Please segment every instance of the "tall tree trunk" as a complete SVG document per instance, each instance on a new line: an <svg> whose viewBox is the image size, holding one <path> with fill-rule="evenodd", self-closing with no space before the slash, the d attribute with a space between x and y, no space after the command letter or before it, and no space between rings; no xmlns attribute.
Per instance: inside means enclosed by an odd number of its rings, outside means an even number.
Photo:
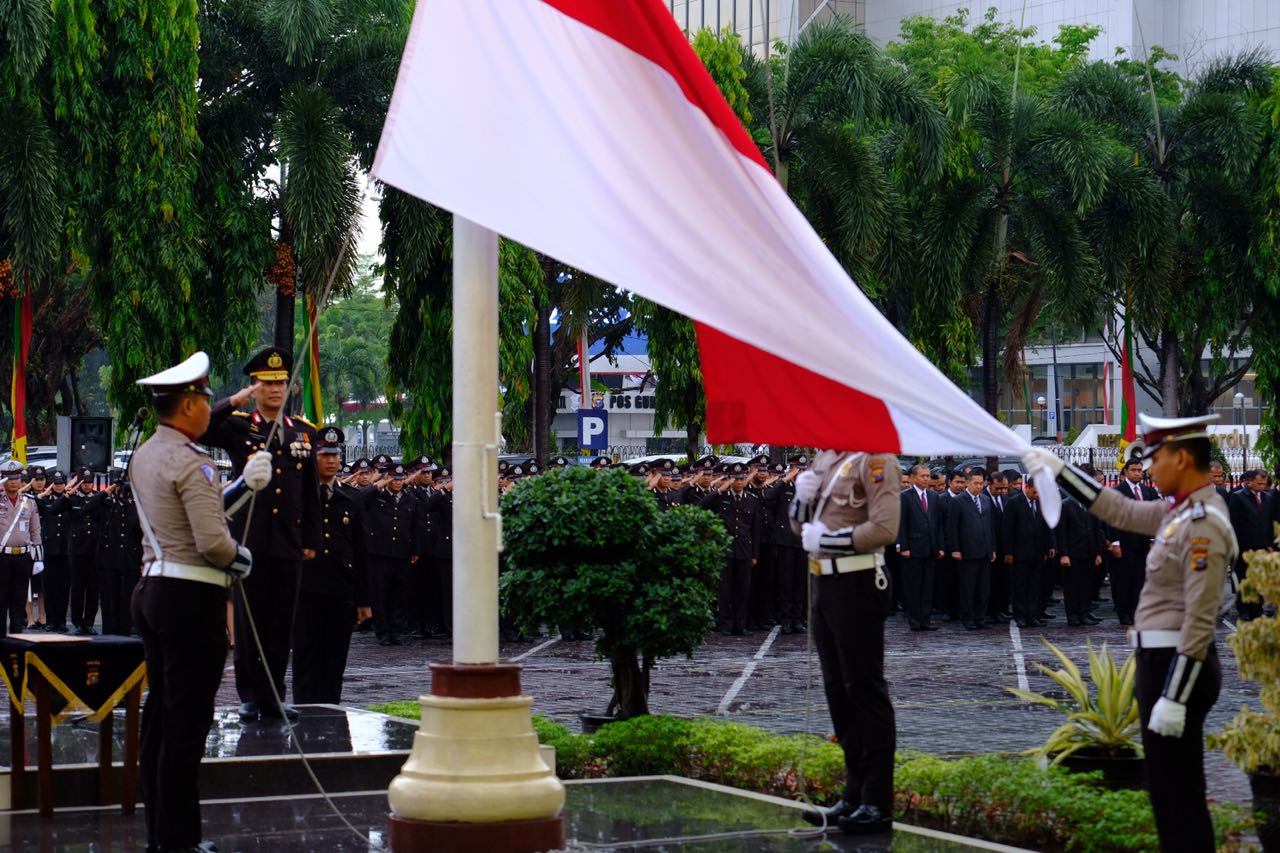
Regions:
<svg viewBox="0 0 1280 853"><path fill-rule="evenodd" d="M999 406L998 362L999 343L997 338L998 308L998 297L994 283L988 286L984 301L981 332L982 336L983 364L982 370L983 404L987 412L994 417L997 413Z"/></svg>
<svg viewBox="0 0 1280 853"><path fill-rule="evenodd" d="M534 358L533 405L533 432L534 454L539 466L545 470L547 449L550 443L550 426L553 403L551 398L550 375L550 326L551 306L545 302L539 305L533 340Z"/></svg>
<svg viewBox="0 0 1280 853"><path fill-rule="evenodd" d="M685 393L686 437L686 449L687 461L691 463L697 460L700 455L699 451L701 443L701 425L698 421L697 414L697 391L692 387L687 387Z"/></svg>
<svg viewBox="0 0 1280 853"><path fill-rule="evenodd" d="M1175 417L1179 415L1180 356L1179 339L1177 333L1167 326L1161 333L1160 374L1162 415L1166 417Z"/></svg>

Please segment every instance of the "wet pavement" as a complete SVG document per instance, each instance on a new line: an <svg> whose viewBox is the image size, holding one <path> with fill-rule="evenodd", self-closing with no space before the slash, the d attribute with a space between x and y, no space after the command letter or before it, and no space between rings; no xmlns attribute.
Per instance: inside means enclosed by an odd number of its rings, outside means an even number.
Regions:
<svg viewBox="0 0 1280 853"><path fill-rule="evenodd" d="M634 780L596 780L566 785L565 825L566 849L577 853L638 850L713 853L799 853L818 850L869 853L955 853L979 849L1009 849L987 844L972 847L959 838L902 826L884 835L854 838L835 831L824 835L803 823L794 804L682 780L659 778ZM386 839L387 805L384 792L337 795L333 802L355 829L347 829L324 801L317 797L206 802L202 807L203 825L222 853L352 853L379 849ZM14 815L0 823L0 840L8 849L44 853L102 853L141 850L145 845L145 822L141 813L126 817L113 809L60 812L55 820L42 820L30 813Z"/></svg>

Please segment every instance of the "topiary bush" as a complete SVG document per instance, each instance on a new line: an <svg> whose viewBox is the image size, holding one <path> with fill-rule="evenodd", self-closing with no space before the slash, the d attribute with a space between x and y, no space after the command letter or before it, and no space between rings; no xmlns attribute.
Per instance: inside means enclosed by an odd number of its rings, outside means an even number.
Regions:
<svg viewBox="0 0 1280 853"><path fill-rule="evenodd" d="M648 713L649 675L656 660L680 654L692 655L712 629L718 577L730 540L715 514L695 507L677 506L663 513L642 482L620 470L599 471L573 466L519 481L502 499L507 569L501 577L502 607L515 624L533 632L541 623L597 626L602 632L596 644L597 655L611 663L613 694L605 713L624 719Z"/></svg>

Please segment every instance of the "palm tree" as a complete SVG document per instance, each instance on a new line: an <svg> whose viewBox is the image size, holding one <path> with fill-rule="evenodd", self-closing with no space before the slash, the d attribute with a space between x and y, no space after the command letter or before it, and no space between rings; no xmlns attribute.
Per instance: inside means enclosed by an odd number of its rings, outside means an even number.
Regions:
<svg viewBox="0 0 1280 853"><path fill-rule="evenodd" d="M1148 260L1145 275L1131 276L1113 296L1133 312L1137 336L1159 357L1155 369L1139 359L1134 378L1161 403L1165 415L1200 414L1244 375L1248 365L1230 366L1229 361L1246 345L1255 301L1262 285L1261 268L1250 256L1263 221L1262 200L1257 192L1266 119L1253 102L1274 85L1268 58L1258 50L1211 61L1197 77L1163 104L1159 102L1149 62L1140 77L1126 76L1118 69L1091 68L1064 82L1057 102L1095 120L1107 122L1113 133L1158 184L1169 210L1169 231ZM1120 228L1106 228L1098 237L1123 240ZM1207 375L1199 363L1207 347L1213 353Z"/></svg>
<svg viewBox="0 0 1280 853"><path fill-rule="evenodd" d="M202 100L202 135L219 156L205 169L236 173L228 194L242 221L252 225L260 236L262 226L274 220L281 253L296 261L297 276L277 279L275 344L288 348L293 340L295 287L321 292L332 276L338 293L349 288L356 266L355 238L361 196L358 173L370 168L407 32L412 5L408 0L222 0L201 5L200 93ZM253 190L263 188L271 190L265 203Z"/></svg>

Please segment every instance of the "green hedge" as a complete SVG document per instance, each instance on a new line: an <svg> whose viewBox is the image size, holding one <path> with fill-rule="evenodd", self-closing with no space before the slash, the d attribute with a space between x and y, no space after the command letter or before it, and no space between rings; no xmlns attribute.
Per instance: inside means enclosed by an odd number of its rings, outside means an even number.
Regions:
<svg viewBox="0 0 1280 853"><path fill-rule="evenodd" d="M1073 774L1059 767L1041 768L1032 758L985 756L945 759L918 753L900 753L895 773L897 819L907 823L1032 849L1051 851L1145 851L1158 849L1150 805L1144 791L1110 791L1097 785L1101 774ZM651 715L607 725L591 736L572 734L564 725L535 715L533 725L542 743L556 747L558 776L565 779L649 775L676 775L789 798L829 804L841 795L844 759L839 746L811 735L779 735L741 723ZM1235 805L1211 803L1221 849L1234 850L1251 827L1247 811ZM392 703L371 709L416 719L417 703Z"/></svg>

